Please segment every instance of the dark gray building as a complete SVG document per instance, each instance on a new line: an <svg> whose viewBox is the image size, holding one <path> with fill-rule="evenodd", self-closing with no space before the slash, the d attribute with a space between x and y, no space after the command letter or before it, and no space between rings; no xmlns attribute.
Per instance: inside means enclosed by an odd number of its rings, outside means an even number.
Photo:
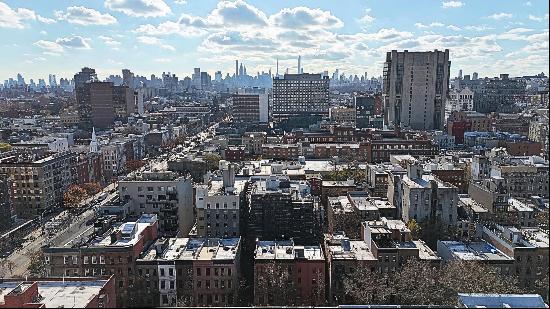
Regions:
<svg viewBox="0 0 550 309"><path fill-rule="evenodd" d="M11 183L8 177L4 174L0 174L0 231L4 231L8 229L11 225L11 219L12 215L10 191Z"/></svg>
<svg viewBox="0 0 550 309"><path fill-rule="evenodd" d="M448 95L450 63L449 58L449 49L444 51L422 52L399 52L395 50L387 53L383 74L383 96L385 115L385 124L390 128L400 127L404 129L425 130L440 130L444 128L445 103Z"/></svg>

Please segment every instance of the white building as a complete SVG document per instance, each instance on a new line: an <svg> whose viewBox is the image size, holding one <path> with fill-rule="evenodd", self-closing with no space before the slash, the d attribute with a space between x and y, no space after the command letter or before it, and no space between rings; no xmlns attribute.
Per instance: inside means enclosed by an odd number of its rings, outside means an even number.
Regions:
<svg viewBox="0 0 550 309"><path fill-rule="evenodd" d="M474 110L474 92L467 87L462 89L453 89L449 91L449 95L450 99L449 102L451 111L462 111L466 110L470 111Z"/></svg>

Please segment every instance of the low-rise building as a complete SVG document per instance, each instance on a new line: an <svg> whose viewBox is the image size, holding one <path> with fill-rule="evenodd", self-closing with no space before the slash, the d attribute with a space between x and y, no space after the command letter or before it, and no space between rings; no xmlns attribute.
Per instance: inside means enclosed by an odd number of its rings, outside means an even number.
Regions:
<svg viewBox="0 0 550 309"><path fill-rule="evenodd" d="M136 295L135 304L140 305L168 307L183 306L234 306L237 301L237 294L239 287L241 238L170 238L168 239L160 239L148 249L142 253L136 262L136 288L141 292Z"/></svg>
<svg viewBox="0 0 550 309"><path fill-rule="evenodd" d="M254 256L254 305L261 306L288 305L290 301L293 305L311 306L318 306L325 303L325 257L321 246L317 245L307 246L298 246L291 240L286 241L257 241Z"/></svg>
<svg viewBox="0 0 550 309"><path fill-rule="evenodd" d="M96 230L93 226L81 234L75 236L61 246L46 246L42 248L45 260L46 276L51 277L93 277L114 275L115 284L117 289L116 304L121 307L128 306L137 291L133 289L135 282L136 260L141 252L157 239L158 222L156 215L150 215L144 214L137 221L121 223Z"/></svg>
<svg viewBox="0 0 550 309"><path fill-rule="evenodd" d="M114 275L108 277L96 278L45 278L28 280L16 279L8 279L4 278L0 284L0 308L58 308L62 307L79 308L117 308L117 299Z"/></svg>

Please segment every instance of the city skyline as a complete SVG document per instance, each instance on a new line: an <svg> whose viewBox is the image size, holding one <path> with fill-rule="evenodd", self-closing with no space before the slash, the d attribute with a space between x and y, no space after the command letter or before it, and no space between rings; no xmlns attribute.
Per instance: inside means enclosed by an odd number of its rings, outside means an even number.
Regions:
<svg viewBox="0 0 550 309"><path fill-rule="evenodd" d="M297 71L297 59L300 54L303 72L316 73L338 69L347 76L368 72L369 76L380 76L386 51L394 50L425 51L450 49L451 76L457 76L460 68L466 75L477 71L481 77L508 73L512 76L528 74L548 73L548 3L543 1L518 1L501 3L462 1L442 1L422 2L418 8L407 2L388 4L373 2L362 3L355 1L344 7L325 1L299 1L290 6L286 3L267 3L255 1L138 1L108 0L95 3L82 3L75 1L30 4L19 1L0 2L0 33L3 38L3 58L8 59L0 69L1 80L21 74L26 80L44 78L53 72L58 78L71 76L85 66L95 67L101 79L113 74L120 75L121 69L128 68L137 74L147 76L169 71L181 76L189 76L195 66L210 73L221 70L223 75L234 73L234 60L244 61L247 65L248 74L253 76L262 71L275 73L278 58L280 73Z"/></svg>

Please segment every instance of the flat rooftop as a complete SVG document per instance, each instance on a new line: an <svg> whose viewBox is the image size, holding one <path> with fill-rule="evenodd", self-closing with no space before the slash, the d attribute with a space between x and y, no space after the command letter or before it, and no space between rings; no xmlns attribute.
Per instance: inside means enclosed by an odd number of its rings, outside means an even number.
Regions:
<svg viewBox="0 0 550 309"><path fill-rule="evenodd" d="M258 241L256 245L255 254L255 260L292 260L296 259L315 260L321 261L325 259L323 253L321 246L295 246L292 240L284 241Z"/></svg>
<svg viewBox="0 0 550 309"><path fill-rule="evenodd" d="M508 256L490 244L484 241L467 243L455 241L440 241L439 243L443 246L447 248L453 257L461 260L472 261L479 261L512 262L515 260L513 258Z"/></svg>
<svg viewBox="0 0 550 309"><path fill-rule="evenodd" d="M82 308L86 307L92 298L99 294L101 290L108 280L97 279L99 280L92 280L74 281L70 280L60 281L37 281L38 285L38 291L42 298L39 302L45 304L45 308ZM0 283L0 304L4 302L4 296L11 292L20 285L23 290L32 284L32 281L25 282L21 281L19 282L4 282Z"/></svg>
<svg viewBox="0 0 550 309"><path fill-rule="evenodd" d="M361 240L350 240L343 238L334 238L327 241L327 249L334 260L346 260L350 259L352 260L373 261L377 260L372 253L369 248L366 242Z"/></svg>
<svg viewBox="0 0 550 309"><path fill-rule="evenodd" d="M167 241L167 246L161 254L157 256L156 250L155 246L151 246L148 250L141 258L141 260L163 260L167 261L182 260L234 260L239 249L240 243L240 238L212 238L208 239L202 238L169 238Z"/></svg>

